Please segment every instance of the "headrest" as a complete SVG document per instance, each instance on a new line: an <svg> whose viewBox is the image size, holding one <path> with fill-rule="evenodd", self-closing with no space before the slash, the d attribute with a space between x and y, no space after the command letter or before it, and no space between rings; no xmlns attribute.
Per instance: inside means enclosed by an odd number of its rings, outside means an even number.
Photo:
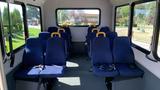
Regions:
<svg viewBox="0 0 160 90"><path fill-rule="evenodd" d="M60 39L61 38L61 34L58 32L53 32L52 34L51 32L51 37L53 37L57 35Z"/></svg>
<svg viewBox="0 0 160 90"><path fill-rule="evenodd" d="M60 33L61 31L64 32L65 32L65 29L63 28L58 28L58 32Z"/></svg>
<svg viewBox="0 0 160 90"><path fill-rule="evenodd" d="M106 32L104 33L110 32L110 30L108 26L104 26L106 27L103 27L99 30L102 32Z"/></svg>
<svg viewBox="0 0 160 90"><path fill-rule="evenodd" d="M28 38L26 41L26 46L38 46L36 45L41 43L40 42L39 38Z"/></svg>
<svg viewBox="0 0 160 90"><path fill-rule="evenodd" d="M49 38L50 37L50 33L48 32L42 32L40 33L39 34L39 38Z"/></svg>
<svg viewBox="0 0 160 90"><path fill-rule="evenodd" d="M96 32L94 31L98 32L101 30L98 28L94 28L93 27L92 32Z"/></svg>
<svg viewBox="0 0 160 90"><path fill-rule="evenodd" d="M56 27L49 27L48 30L48 32L52 33L53 32L57 32L58 28Z"/></svg>
<svg viewBox="0 0 160 90"><path fill-rule="evenodd" d="M102 36L106 37L106 33L102 32L98 32L96 35L96 37L99 37L99 35L104 35Z"/></svg>

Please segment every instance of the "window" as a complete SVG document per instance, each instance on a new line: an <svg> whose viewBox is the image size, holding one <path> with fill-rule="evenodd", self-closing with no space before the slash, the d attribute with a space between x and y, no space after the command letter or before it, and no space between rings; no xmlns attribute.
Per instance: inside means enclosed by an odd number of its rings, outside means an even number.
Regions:
<svg viewBox="0 0 160 90"><path fill-rule="evenodd" d="M151 1L153 2L149 2L140 4L136 4L134 8L133 28L132 35L132 42L137 45L142 47L147 50L150 50L150 46L152 38L153 31L154 21L156 9L156 1Z"/></svg>
<svg viewBox="0 0 160 90"><path fill-rule="evenodd" d="M159 38L158 43L157 54L159 58L160 56L160 34L159 32Z"/></svg>
<svg viewBox="0 0 160 90"><path fill-rule="evenodd" d="M3 2L0 2L0 8L2 23L3 24L2 27L4 36L3 34L4 39L3 37L4 41L5 45L4 43L5 47L4 45L6 53L9 53L10 52L9 43L9 24L8 20L9 22L8 14L9 16L8 12L8 8L7 3Z"/></svg>
<svg viewBox="0 0 160 90"><path fill-rule="evenodd" d="M27 5L27 16L28 28L29 32L28 30L29 34L29 37L38 37L38 36L41 31L41 16L40 7L30 6L32 5Z"/></svg>
<svg viewBox="0 0 160 90"><path fill-rule="evenodd" d="M117 7L116 10L116 17L115 20L116 18L115 26L116 24L115 29L115 30L118 34L118 36L128 36L128 31L129 17L129 12L130 8L129 10L129 5L125 6Z"/></svg>
<svg viewBox="0 0 160 90"><path fill-rule="evenodd" d="M22 6L21 5L13 4L9 4L10 10L11 24L11 34L12 40L13 50L14 50L25 44L25 36L24 27L23 19L23 15L22 11L23 13Z"/></svg>
<svg viewBox="0 0 160 90"><path fill-rule="evenodd" d="M57 20L57 24L60 26L64 25L75 26L82 26L95 25L99 25L100 23L100 9L80 9L82 8L76 9L68 9L64 8L66 9L58 9L56 10Z"/></svg>
<svg viewBox="0 0 160 90"><path fill-rule="evenodd" d="M2 21L2 30L4 42L4 45L5 53L10 53L13 48L13 50L14 50L20 47L25 44L24 26L23 17L23 13L22 6L17 4L10 4L8 5L8 4L4 2L0 2L0 9ZM9 10L8 12L8 7L9 5ZM12 49L10 47L12 46Z"/></svg>

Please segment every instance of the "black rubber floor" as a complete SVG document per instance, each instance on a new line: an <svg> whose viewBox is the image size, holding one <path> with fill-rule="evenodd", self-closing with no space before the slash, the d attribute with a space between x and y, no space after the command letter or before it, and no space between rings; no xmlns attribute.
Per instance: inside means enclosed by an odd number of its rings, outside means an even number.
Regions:
<svg viewBox="0 0 160 90"><path fill-rule="evenodd" d="M70 59L71 60L67 62L67 70L65 71L65 75L62 77L58 78L58 80L55 84L53 88L53 90L107 90L106 86L105 88L104 78L95 76L92 72L89 72L91 65L91 63L88 59L87 61L87 57L83 56L74 56Z"/></svg>

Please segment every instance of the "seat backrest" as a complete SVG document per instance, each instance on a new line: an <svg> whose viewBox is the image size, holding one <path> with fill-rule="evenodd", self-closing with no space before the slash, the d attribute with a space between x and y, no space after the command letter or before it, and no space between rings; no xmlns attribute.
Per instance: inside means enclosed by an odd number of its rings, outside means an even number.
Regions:
<svg viewBox="0 0 160 90"><path fill-rule="evenodd" d="M58 28L56 27L49 27L48 30L49 33L57 32L58 30Z"/></svg>
<svg viewBox="0 0 160 90"><path fill-rule="evenodd" d="M48 32L41 32L39 35L40 40L43 48L43 51L46 51L47 40L51 37L51 34Z"/></svg>
<svg viewBox="0 0 160 90"><path fill-rule="evenodd" d="M89 43L91 39L92 40L93 38L96 37L96 33L98 33L99 32L99 29L98 28L92 28L91 32L86 36L86 42ZM89 41L89 42L88 41Z"/></svg>
<svg viewBox="0 0 160 90"><path fill-rule="evenodd" d="M92 25L88 27L87 36L92 32L92 29L97 27L98 26Z"/></svg>
<svg viewBox="0 0 160 90"><path fill-rule="evenodd" d="M112 50L113 48L113 42L116 37L117 37L117 33L115 32L110 32L110 31L106 33L109 39L110 39L110 44Z"/></svg>
<svg viewBox="0 0 160 90"><path fill-rule="evenodd" d="M42 66L43 62L43 52L40 40L39 38L30 38L28 39L27 39L24 51L22 63L22 67L25 67L23 68L27 67L31 67L36 65L40 65L41 64Z"/></svg>
<svg viewBox="0 0 160 90"><path fill-rule="evenodd" d="M100 30L100 32L106 32L104 33L110 32L110 30L108 26L104 26L106 27L102 27Z"/></svg>
<svg viewBox="0 0 160 90"><path fill-rule="evenodd" d="M117 63L134 63L134 55L133 51L131 47L131 43L129 38L127 37L117 37L114 39L113 48L113 52L114 62Z"/></svg>
<svg viewBox="0 0 160 90"><path fill-rule="evenodd" d="M67 27L62 27L66 30L65 31L68 35L70 39L72 38L71 34L71 30L70 30L69 26L65 26Z"/></svg>
<svg viewBox="0 0 160 90"><path fill-rule="evenodd" d="M97 37L95 38L94 38L91 44L91 59L94 65L99 64L109 64L113 63L113 60L111 51L109 42L109 38L103 37Z"/></svg>
<svg viewBox="0 0 160 90"><path fill-rule="evenodd" d="M49 38L47 42L46 56L45 60L45 64L48 65L65 65L66 63L66 57L65 48L65 44L64 46L65 42L64 39L59 37L51 37L53 38Z"/></svg>

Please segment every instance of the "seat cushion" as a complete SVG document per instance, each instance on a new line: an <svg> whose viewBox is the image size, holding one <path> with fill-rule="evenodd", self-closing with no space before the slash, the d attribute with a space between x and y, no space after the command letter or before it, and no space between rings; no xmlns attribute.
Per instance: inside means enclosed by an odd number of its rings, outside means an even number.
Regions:
<svg viewBox="0 0 160 90"><path fill-rule="evenodd" d="M107 77L115 77L119 75L118 70L117 69L113 70L101 69L99 67L95 66L93 66L93 73L98 76Z"/></svg>
<svg viewBox="0 0 160 90"><path fill-rule="evenodd" d="M116 68L117 68L120 74L120 76L125 77L139 77L143 76L144 72L135 65L133 64L131 65L130 63L131 66L128 65L130 64L116 64Z"/></svg>
<svg viewBox="0 0 160 90"><path fill-rule="evenodd" d="M16 79L21 80L34 80L38 81L40 70L39 68L30 67L28 68L22 68L16 71L14 75Z"/></svg>
<svg viewBox="0 0 160 90"><path fill-rule="evenodd" d="M52 65L54 66L45 66L44 71L43 69L40 73L40 77L43 78L54 78L62 76L64 72L64 67L62 66Z"/></svg>

